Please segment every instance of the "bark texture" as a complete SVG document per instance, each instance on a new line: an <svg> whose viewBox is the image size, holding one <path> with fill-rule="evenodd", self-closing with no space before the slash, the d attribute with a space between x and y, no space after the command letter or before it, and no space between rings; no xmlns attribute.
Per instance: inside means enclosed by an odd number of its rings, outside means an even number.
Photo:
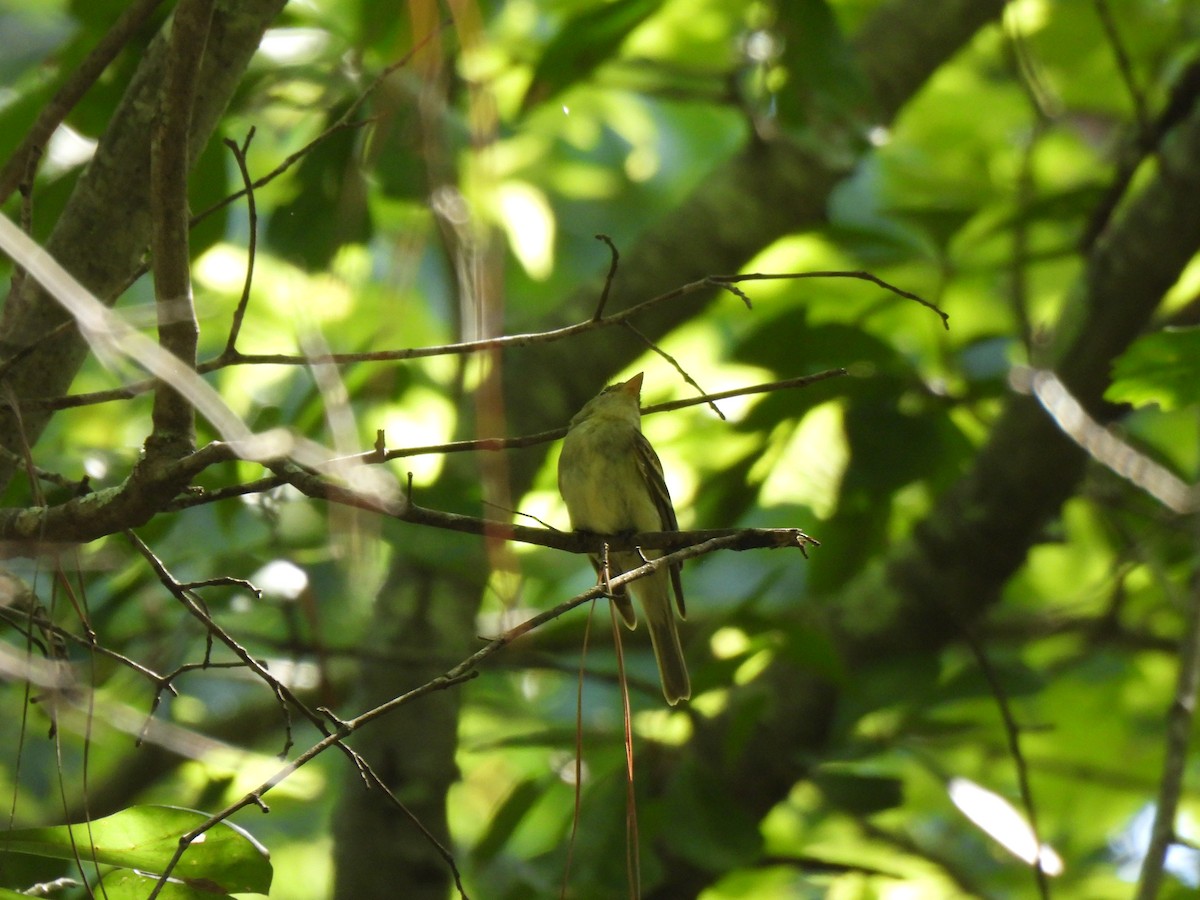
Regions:
<svg viewBox="0 0 1200 900"><path fill-rule="evenodd" d="M150 149L167 61L168 41L164 31L153 40L100 141L95 154L79 181L44 247L94 295L111 305L140 264L151 238ZM6 395L23 399L54 398L65 394L89 350L75 327L56 332L69 316L37 283L28 279L9 293L0 316L0 362L24 354L5 374ZM284 6L286 0L222 0L215 5L208 43L195 91L191 123L190 155L193 162L211 137L265 31ZM23 440L34 445L52 414L40 407L25 408L19 417L7 403L0 403L0 445L18 453ZM0 455L0 490L7 485L13 473L11 464Z"/></svg>

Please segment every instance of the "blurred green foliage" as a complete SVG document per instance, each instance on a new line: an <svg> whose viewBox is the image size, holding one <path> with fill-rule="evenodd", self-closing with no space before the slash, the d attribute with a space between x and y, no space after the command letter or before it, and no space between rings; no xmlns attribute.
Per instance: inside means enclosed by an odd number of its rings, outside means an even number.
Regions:
<svg viewBox="0 0 1200 900"><path fill-rule="evenodd" d="M961 778L1020 805L1017 775L995 692L962 642L849 667L822 623L823 605L860 574L879 567L969 466L999 415L1014 368L1038 362L1085 261L1078 243L1134 129L1134 103L1092 2L1018 2L938 70L891 124L879 123L853 37L881 4L868 0L458 3L448 23L422 5L318 0L288 6L251 67L217 134L241 143L253 126L246 165L257 179L305 148L297 164L255 191L259 245L240 349L246 353L368 352L449 343L472 336L478 299L463 287L480 272L506 332L533 331L590 315L565 299L596 283L608 260L597 231L630 248L736 152L776 132L852 166L829 200L824 226L764 246L745 271L866 270L945 309L950 331L929 310L858 279L775 281L743 285L755 308L725 297L657 342L710 391L845 366L850 375L805 389L723 400L724 422L700 406L646 418L685 527L801 526L823 542L806 560L793 552L718 554L688 566L685 641L696 693L690 713L662 708L644 630L622 635L631 700L641 884L651 890L680 859L704 875L704 898L1034 896L1029 868L956 808L947 788ZM1052 888L1058 900L1129 897L1140 846L1132 823L1156 794L1167 713L1175 688L1174 649L1195 594L1195 534L1111 472L1095 466L976 632L1019 724L1043 840L1063 862ZM620 895L628 890L626 764L618 669L604 606L551 622L462 688L458 782L447 799L454 854L472 897ZM371 640L371 607L392 551L452 577L478 564L477 538L380 522L276 488L159 516L137 532L181 582L247 579L201 589L211 615L308 700L341 713ZM91 724L62 722L51 740L46 708L13 682L0 695L6 739L0 781L16 827L158 803L217 811L275 772L288 728L271 693L239 667L182 673L154 716L212 737L173 756L133 744L156 685L79 639L63 649L96 689ZM471 400L486 364L440 357L338 367L341 401L304 366L232 365L206 377L254 429L284 425L347 454L370 449L381 429L390 449L475 436ZM73 635L84 607L98 643L163 674L205 659L206 638L119 535L62 552L56 564L14 560L11 565ZM771 661L786 660L837 688L837 710L820 758L783 746L779 757L810 772L759 818L714 773L757 733L753 706L724 735L696 737L736 685L752 691ZM1195 326L1146 335L1116 363L1110 401L1131 405L1120 436L1188 482L1197 479L1200 349ZM38 111L124 4L6 3L1 18L0 83L0 157L6 158ZM271 815L237 817L272 852L275 896L302 900L330 895L329 814L349 763L334 750L270 792ZM148 433L149 395L62 411L37 445L36 464L97 489L121 481ZM1200 45L1200 19L1189 0L1131 0L1110 9L1147 107L1157 110ZM193 239L202 360L219 354L243 289L250 221L241 201L198 223ZM591 586L592 571L571 555L516 546L514 568L491 573L476 631L487 635ZM392 464L427 506L494 517L478 484L431 453ZM81 145L99 138L151 33L125 51L66 120ZM57 138L34 186L33 232L44 236L61 209L83 161ZM565 528L553 478L557 450L517 450L536 473L514 508ZM215 139L194 170L192 208L201 212L242 183L230 155ZM645 405L695 394L658 355L646 351L628 371L647 370ZM553 373L509 369L528 420L557 401ZM89 359L72 392L106 390L141 376ZM260 466L231 462L196 479L209 490L262 477ZM7 651L39 656L45 639L14 615L4 630ZM1194 754L1178 827L1182 838L1200 840ZM23 869L0 854L0 885L13 888L75 870ZM122 299L121 312L150 329L150 289L141 281ZM1179 897L1200 879L1195 856L1179 855L1170 868ZM380 70L420 47L341 124ZM24 481L9 486L5 506L32 503ZM435 649L451 665L477 646ZM577 824L575 753L583 752ZM299 748L316 739L297 722Z"/></svg>

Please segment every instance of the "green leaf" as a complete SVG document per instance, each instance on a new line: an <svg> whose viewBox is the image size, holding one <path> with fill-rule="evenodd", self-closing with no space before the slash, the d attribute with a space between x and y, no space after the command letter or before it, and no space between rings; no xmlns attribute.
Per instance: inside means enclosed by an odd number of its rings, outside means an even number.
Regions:
<svg viewBox="0 0 1200 900"><path fill-rule="evenodd" d="M27 829L0 833L0 853L15 853L70 860L82 857L97 863L161 874L166 868L178 847L180 837L208 821L209 815L198 811L164 806L135 806L90 823ZM221 822L206 832L189 846L172 872L172 879L212 894L243 892L266 894L270 887L272 870L267 851L244 830L227 822Z"/></svg>
<svg viewBox="0 0 1200 900"><path fill-rule="evenodd" d="M857 772L838 767L823 767L814 772L812 780L832 806L855 815L867 815L898 807L903 803L903 785L901 780L895 777Z"/></svg>
<svg viewBox="0 0 1200 900"><path fill-rule="evenodd" d="M750 811L738 803L736 779L720 779L712 768L712 760L694 759L680 765L666 796L667 804L659 811L669 817L671 828L663 830L662 837L672 850L706 871L719 871L751 864L761 851L762 840L757 822Z"/></svg>
<svg viewBox="0 0 1200 900"><path fill-rule="evenodd" d="M490 825L475 847L474 854L479 861L488 861L496 857L503 849L530 810L546 792L546 785L543 779L525 779L512 790L496 812L492 816Z"/></svg>
<svg viewBox="0 0 1200 900"><path fill-rule="evenodd" d="M1104 395L1108 401L1139 406L1157 404L1166 411L1200 403L1200 327L1169 329L1139 338L1114 364L1114 381Z"/></svg>
<svg viewBox="0 0 1200 900"><path fill-rule="evenodd" d="M545 50L535 69L533 78L522 103L523 112L552 98L586 77L615 54L626 37L661 5L661 0L617 0L588 11L570 20Z"/></svg>
<svg viewBox="0 0 1200 900"><path fill-rule="evenodd" d="M368 242L373 230L369 211L365 202L358 158L358 137L353 129L344 129L312 147L296 168L295 178L299 191L291 200L281 205L268 220L266 235L270 246L291 261L313 270L320 270L329 264L338 249L347 244ZM331 124L341 116L343 107L330 110L326 123Z"/></svg>
<svg viewBox="0 0 1200 900"><path fill-rule="evenodd" d="M788 82L778 94L779 116L786 128L813 127L835 120L864 115L873 103L867 81L858 63L856 53L843 32L830 4L824 0L788 0L780 5L779 27L783 42L782 64L787 70Z"/></svg>
<svg viewBox="0 0 1200 900"><path fill-rule="evenodd" d="M159 878L131 869L119 869L111 872L101 879L102 891L97 891L96 895L107 900L145 900L150 894ZM228 892L219 889L207 884L191 885L171 878L164 885L158 895L159 900L213 900L214 897L229 896Z"/></svg>

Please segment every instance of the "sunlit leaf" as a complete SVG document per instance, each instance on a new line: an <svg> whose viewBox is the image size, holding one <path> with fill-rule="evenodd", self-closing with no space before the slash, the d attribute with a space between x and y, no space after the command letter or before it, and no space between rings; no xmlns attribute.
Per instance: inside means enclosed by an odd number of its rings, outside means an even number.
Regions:
<svg viewBox="0 0 1200 900"><path fill-rule="evenodd" d="M493 813L486 832L480 839L473 849L474 855L484 862L492 858L501 851L534 804L538 802L546 788L545 779L527 779L516 785L498 809Z"/></svg>
<svg viewBox="0 0 1200 900"><path fill-rule="evenodd" d="M1139 406L1157 404L1165 410L1174 410L1200 402L1200 326L1166 330L1141 337L1117 360L1113 370L1113 382L1104 395L1109 401Z"/></svg>
<svg viewBox="0 0 1200 900"><path fill-rule="evenodd" d="M166 806L135 806L85 824L25 829L0 833L0 852L28 854L70 860L81 856L99 863L162 874L178 849L180 837L206 822L209 817L202 812ZM244 830L228 822L220 822L192 842L171 874L184 883L210 891L266 893L270 887L272 868L266 850Z"/></svg>
<svg viewBox="0 0 1200 900"><path fill-rule="evenodd" d="M158 882L159 878L131 869L117 869L107 874L101 881L101 889L96 892L98 896L103 896L110 900L145 900ZM213 884L201 882L194 885L170 878L163 886L158 895L161 900L210 900L214 898L232 895Z"/></svg>
<svg viewBox="0 0 1200 900"><path fill-rule="evenodd" d="M569 21L544 51L535 69L533 79L522 103L524 111L549 100L590 75L594 70L613 56L626 37L661 5L661 0L615 0L599 4Z"/></svg>

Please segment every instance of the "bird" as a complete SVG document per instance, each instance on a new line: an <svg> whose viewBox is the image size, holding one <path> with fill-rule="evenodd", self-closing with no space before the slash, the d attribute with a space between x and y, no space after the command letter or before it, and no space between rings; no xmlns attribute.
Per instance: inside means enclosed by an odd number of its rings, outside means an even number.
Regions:
<svg viewBox="0 0 1200 900"><path fill-rule="evenodd" d="M558 485L574 530L614 536L645 532L678 530L677 520L658 455L641 431L640 394L644 373L638 373L628 380L606 387L571 419L558 464ZM671 596L672 590L680 619L687 617L678 563L658 570L629 584L646 618L665 699L672 707L692 694ZM614 577L663 555L659 550L609 553L607 576ZM636 628L637 616L624 585L612 592L611 597L627 628ZM593 556L592 563L604 578L603 563Z"/></svg>

